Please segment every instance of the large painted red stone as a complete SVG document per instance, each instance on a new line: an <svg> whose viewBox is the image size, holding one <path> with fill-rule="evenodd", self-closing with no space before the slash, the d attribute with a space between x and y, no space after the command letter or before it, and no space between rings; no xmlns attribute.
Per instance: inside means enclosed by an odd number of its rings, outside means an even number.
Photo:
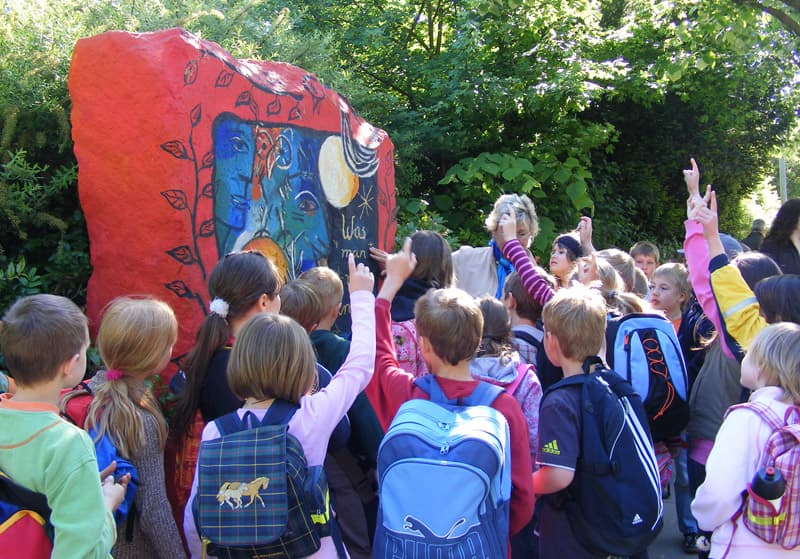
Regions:
<svg viewBox="0 0 800 559"><path fill-rule="evenodd" d="M208 307L207 277L217 260L231 250L257 248L267 253L289 279L315 264L326 264L345 275L347 251L367 262L369 246L391 249L395 235L393 146L385 132L365 122L342 97L319 82L315 75L285 63L236 60L218 46L177 28L154 33L111 32L80 40L75 46L69 78L74 145L79 167L79 192L88 227L93 272L88 286L87 311L94 329L104 304L122 294L149 294L165 300L175 309L181 325L176 357L187 351Z"/></svg>

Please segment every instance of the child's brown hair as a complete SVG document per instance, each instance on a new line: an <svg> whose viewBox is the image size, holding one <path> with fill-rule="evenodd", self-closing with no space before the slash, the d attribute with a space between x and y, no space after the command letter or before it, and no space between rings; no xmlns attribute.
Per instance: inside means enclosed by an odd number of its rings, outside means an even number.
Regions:
<svg viewBox="0 0 800 559"><path fill-rule="evenodd" d="M483 325L483 317L480 309L474 298L459 288L431 289L417 300L414 311L418 336L427 338L433 350L439 358L452 365L456 365L463 360L473 358L481 340Z"/></svg>
<svg viewBox="0 0 800 559"><path fill-rule="evenodd" d="M296 321L286 316L268 313L253 316L247 321L237 337L230 355L227 374L230 387L233 393L241 399L253 398L257 400L280 399L299 404L301 397L311 392L316 384L316 357L308 335Z"/></svg>
<svg viewBox="0 0 800 559"><path fill-rule="evenodd" d="M322 313L315 322L319 322L321 318L334 308L341 304L344 292L343 282L337 272L326 266L316 266L305 271L298 276L299 279L308 283L320 299Z"/></svg>
<svg viewBox="0 0 800 559"><path fill-rule="evenodd" d="M543 319L545 331L557 339L564 357L581 362L587 357L598 354L603 345L605 336L607 308L603 297L595 290L579 285L558 290L543 309Z"/></svg>
<svg viewBox="0 0 800 559"><path fill-rule="evenodd" d="M217 262L210 274L208 282L209 300L221 300L227 310L222 314L212 311L206 316L196 335L196 343L182 363L186 378L186 384L178 397L171 419L172 432L179 437L187 431L199 406L200 395L207 370L215 353L225 347L232 335L231 322L245 316L264 294L273 299L278 296L281 284L278 268L260 251L231 252Z"/></svg>
<svg viewBox="0 0 800 559"><path fill-rule="evenodd" d="M450 247L445 239L437 232L425 230L415 231L411 238L412 243L411 249L417 258L417 263L410 277L432 284L435 288L447 288L455 285L455 276Z"/></svg>
<svg viewBox="0 0 800 559"><path fill-rule="evenodd" d="M298 278L290 281L283 286L280 291L281 303L280 313L295 319L309 334L318 324L323 314L323 305L312 285L306 281Z"/></svg>
<svg viewBox="0 0 800 559"><path fill-rule="evenodd" d="M510 318L507 309L502 302L492 296L487 295L476 299L483 316L483 328L480 346L477 352L477 356L487 356L498 357L503 364L510 361L514 348L512 344L512 338Z"/></svg>
<svg viewBox="0 0 800 559"><path fill-rule="evenodd" d="M542 305L533 299L528 291L523 284L522 280L517 272L513 272L507 276L503 289L503 296L505 298L512 294L516 303L515 311L519 317L535 323L541 318L542 309ZM543 270L538 267L537 271L541 277L547 281L552 289L553 283L548 274Z"/></svg>
<svg viewBox="0 0 800 559"><path fill-rule="evenodd" d="M60 367L73 356L84 350L84 345L88 344L88 322L86 317L72 301L63 297L49 294L38 294L19 299L10 307L3 317L0 327L0 346L9 372L19 386L33 386L50 381L57 375Z"/></svg>
<svg viewBox="0 0 800 559"><path fill-rule="evenodd" d="M648 256L653 256L656 265L658 266L660 262L660 253L658 248L654 243L647 241L639 241L632 246L629 251L630 256L635 259L637 255Z"/></svg>

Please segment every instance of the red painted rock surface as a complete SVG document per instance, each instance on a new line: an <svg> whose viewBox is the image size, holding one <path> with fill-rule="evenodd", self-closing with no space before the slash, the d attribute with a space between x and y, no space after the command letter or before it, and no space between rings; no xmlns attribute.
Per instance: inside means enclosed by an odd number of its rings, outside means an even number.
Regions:
<svg viewBox="0 0 800 559"><path fill-rule="evenodd" d="M218 46L178 29L142 34L111 32L80 40L75 46L69 78L75 151L79 165L79 192L88 227L93 273L89 283L87 312L95 330L103 305L122 294L150 294L169 302L180 320L180 336L175 357L187 352L208 306L207 277L217 260L231 250L262 249L290 279L313 265L325 264L346 275L346 253L352 250L361 261L368 261L368 246L391 249L395 236L393 146L386 133L361 119L345 99L319 82L314 74L284 63L236 60Z"/></svg>

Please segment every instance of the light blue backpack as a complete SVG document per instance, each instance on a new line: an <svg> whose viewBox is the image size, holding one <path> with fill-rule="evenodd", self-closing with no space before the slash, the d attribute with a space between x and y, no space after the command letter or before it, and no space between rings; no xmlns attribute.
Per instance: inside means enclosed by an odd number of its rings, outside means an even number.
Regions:
<svg viewBox="0 0 800 559"><path fill-rule="evenodd" d="M511 488L511 472L509 428L504 416L490 406L503 391L501 387L481 382L470 396L459 401L447 400L433 374L415 380L416 385L430 395L430 400L414 399L402 404L385 436L378 452L378 467L380 507L373 551L373 558L388 559L400 557L411 559L433 557L466 557L477 559L506 558L509 532L509 507Z"/></svg>

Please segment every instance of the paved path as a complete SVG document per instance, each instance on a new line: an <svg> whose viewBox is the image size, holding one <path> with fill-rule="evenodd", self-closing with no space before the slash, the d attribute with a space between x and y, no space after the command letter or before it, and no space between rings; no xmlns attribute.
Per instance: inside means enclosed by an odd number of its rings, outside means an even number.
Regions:
<svg viewBox="0 0 800 559"><path fill-rule="evenodd" d="M648 549L649 559L693 559L696 555L685 554L682 550L681 546L683 538L677 526L674 496L674 489L673 496L664 501L664 527L656 540Z"/></svg>

